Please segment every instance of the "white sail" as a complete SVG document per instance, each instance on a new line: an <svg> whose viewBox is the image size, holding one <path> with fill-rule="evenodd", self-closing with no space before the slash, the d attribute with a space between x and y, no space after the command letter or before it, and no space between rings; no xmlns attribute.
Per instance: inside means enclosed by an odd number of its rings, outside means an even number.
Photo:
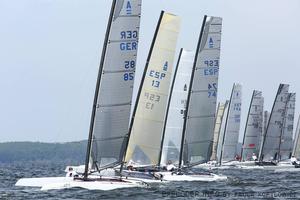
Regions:
<svg viewBox="0 0 300 200"><path fill-rule="evenodd" d="M176 45L179 31L180 21L179 17L171 14L162 12L152 45L147 62L143 78L141 83L136 106L132 118L130 130L129 141L125 159L125 162L132 161L145 165L158 165L161 148L161 143L167 107L168 96L172 75L171 77Z"/></svg>
<svg viewBox="0 0 300 200"><path fill-rule="evenodd" d="M217 93L220 56L222 22L222 18L218 17L209 17L205 16L204 19L196 53L194 67L192 73L191 82L187 104L187 110L185 122L183 130L184 137L183 160L186 165L193 165L209 161L212 146L215 117Z"/></svg>
<svg viewBox="0 0 300 200"><path fill-rule="evenodd" d="M113 3L108 25L101 60L94 102L90 130L88 149L87 155L91 158L87 158L92 166L93 170L105 167L122 161L123 142L128 132L128 126L130 117L131 103L136 62L140 22L141 8L141 0L115 0Z"/></svg>
<svg viewBox="0 0 300 200"><path fill-rule="evenodd" d="M293 152L292 156L293 155L298 159L300 159L300 117L299 115L297 125L295 133L294 144Z"/></svg>
<svg viewBox="0 0 300 200"><path fill-rule="evenodd" d="M231 98L229 104L229 110L226 119L226 121L223 148L223 152L221 156L222 161L230 161L234 160L237 154L237 148L239 133L240 125L241 109L242 87L240 84L234 84L232 91Z"/></svg>
<svg viewBox="0 0 300 200"><path fill-rule="evenodd" d="M242 155L242 160L251 160L253 154L254 152L257 156L259 152L259 147L260 137L262 136L263 132L263 109L264 99L262 96L262 92L260 91L254 90L252 96L248 114L246 123L243 141L242 150L241 157Z"/></svg>
<svg viewBox="0 0 300 200"><path fill-rule="evenodd" d="M289 159L292 155L293 145L293 131L294 117L295 109L296 93L289 93L287 102L286 106L284 123L281 137L281 141L279 151L279 159L281 160L285 160Z"/></svg>
<svg viewBox="0 0 300 200"><path fill-rule="evenodd" d="M217 156L217 150L219 138L222 124L222 120L224 115L224 112L226 103L221 103L221 101L218 105L216 117L215 122L214 131L213 140L212 151L211 155L210 160L216 160Z"/></svg>
<svg viewBox="0 0 300 200"><path fill-rule="evenodd" d="M223 117L222 117L220 129L218 138L217 147L216 157L215 160L219 163L221 163L221 156L223 149L224 136L225 132L226 119L228 114L229 107L229 103L228 99L225 103L224 108Z"/></svg>
<svg viewBox="0 0 300 200"><path fill-rule="evenodd" d="M186 109L186 103L193 64L194 58L195 53L193 51L189 51L182 49L178 61L178 65L175 72L173 79L173 85L170 92L170 100L164 136L163 147L162 151L161 164L167 164L169 160L173 163L177 163L179 161L179 157L181 142L182 133L184 117L184 113Z"/></svg>
<svg viewBox="0 0 300 200"><path fill-rule="evenodd" d="M260 158L261 161L266 161L277 160L278 158L279 149L280 143L280 138L282 133L284 120L285 112L286 105L288 97L288 93L289 85L285 84L280 84L274 102L272 110L270 115L268 124L262 147Z"/></svg>
<svg viewBox="0 0 300 200"><path fill-rule="evenodd" d="M261 136L259 138L259 151L258 156L260 156L262 152L262 148L264 139L266 134L267 126L269 121L270 113L269 111L265 110L263 114L263 130Z"/></svg>

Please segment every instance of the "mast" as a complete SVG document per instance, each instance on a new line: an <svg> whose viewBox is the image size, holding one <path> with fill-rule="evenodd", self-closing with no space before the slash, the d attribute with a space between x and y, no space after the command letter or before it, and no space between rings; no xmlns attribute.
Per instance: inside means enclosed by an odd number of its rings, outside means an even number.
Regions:
<svg viewBox="0 0 300 200"><path fill-rule="evenodd" d="M106 50L108 42L109 34L113 18L114 11L116 3L117 0L113 0L111 9L108 23L105 36L101 58L98 74L95 91L93 104L92 109L90 124L88 141L87 148L85 164L84 177L84 179L87 179L88 173L88 169L89 165L91 148L93 133L95 117L97 104L98 95L99 95L100 82L103 69L104 61L106 53Z"/></svg>
<svg viewBox="0 0 300 200"><path fill-rule="evenodd" d="M179 171L181 168L183 155L185 135L187 118L188 110L190 99L192 87L193 82L194 78L195 71L197 63L198 54L200 50L200 46L202 41L202 38L204 30L205 24L207 17L207 15L204 15L203 21L200 34L199 39L197 46L197 49L195 55L194 63L192 71L192 73L189 86L188 95L187 100L186 109L184 113L184 118L183 129L182 134L180 151L179 160Z"/></svg>
<svg viewBox="0 0 300 200"><path fill-rule="evenodd" d="M155 42L158 33L162 18L164 14L164 11L161 11L160 15L156 28L152 42L150 48L148 56L146 62L140 85L139 84L139 89L137 95L133 112L130 123L129 129L126 140L122 157L123 157L123 162L121 163L120 174L122 171L123 167L127 149L128 147L130 136L132 129L136 113L139 100L141 95L142 87L143 86L150 60Z"/></svg>
<svg viewBox="0 0 300 200"><path fill-rule="evenodd" d="M223 138L221 148L220 159L219 157L220 162L219 165L223 164L222 163L223 152L223 148L225 140L227 127L228 119L230 111L231 103L233 95L233 91L234 91L235 84L233 84L233 86L230 99L228 105L228 110L225 123Z"/></svg>
<svg viewBox="0 0 300 200"><path fill-rule="evenodd" d="M181 48L180 51L178 59L175 70L171 86L169 94L169 98L168 100L166 113L165 118L164 124L163 133L161 141L161 145L160 150L159 159L158 168L161 164L161 160L163 147L165 135L167 120L168 122L168 116L170 105L171 100L174 86L175 80L176 78L179 65L183 50L183 48Z"/></svg>
<svg viewBox="0 0 300 200"><path fill-rule="evenodd" d="M249 116L250 116L251 108L253 101L255 93L255 90L254 90L252 95L249 108L246 122L245 127L243 139L241 151L241 154L240 154L243 160L243 158L244 143L245 142L246 132L248 124Z"/></svg>

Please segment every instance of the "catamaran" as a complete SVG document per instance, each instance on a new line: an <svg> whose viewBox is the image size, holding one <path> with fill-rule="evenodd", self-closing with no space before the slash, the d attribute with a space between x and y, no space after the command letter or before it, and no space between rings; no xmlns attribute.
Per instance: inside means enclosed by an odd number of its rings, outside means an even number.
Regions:
<svg viewBox="0 0 300 200"><path fill-rule="evenodd" d="M295 93L288 93L289 85L285 84L280 84L277 93L270 116L261 151L259 157L259 162L255 163L258 165L265 166L280 166L281 168L290 167L290 163L286 163L282 162L278 164L282 159L287 159L291 157L292 151L292 138L294 113L295 103ZM272 169L275 167L268 167L268 169Z"/></svg>
<svg viewBox="0 0 300 200"><path fill-rule="evenodd" d="M138 43L140 18L141 14L141 0L113 0L108 24L104 42L96 86L91 118L85 165L84 167L67 167L67 177L25 178L20 180L15 184L18 186L35 186L44 189L60 189L74 187L80 187L88 189L107 190L122 188L146 186L139 181L122 178L111 170L105 170L120 164L123 158L122 155L125 150L124 143L127 139L128 127L130 116L131 102L133 90L133 84L135 72ZM106 172L112 172L107 176Z"/></svg>
<svg viewBox="0 0 300 200"><path fill-rule="evenodd" d="M178 164L177 173L160 172L166 180L183 180L203 181L224 180L226 177L210 173L198 174L194 172L189 174L190 169L195 166L205 162L209 159L210 155L209 153L212 147L214 120L215 122L215 114L217 93L220 51L221 39L222 19L218 17L209 17L205 16L203 22L198 44L191 73L189 84L184 83L183 89L188 89L188 93L182 93L181 98L184 105L182 110L182 106L175 104L177 108L177 117L180 110L182 118L176 121L172 122L173 117L169 116L170 123L183 122L183 126L177 125L176 129L179 133L175 132L166 132L166 137L170 138L174 133L177 138L177 145L178 149L175 161L177 158ZM167 146L167 151L163 151L164 154L169 150L170 139L165 144L165 149ZM176 78L181 86L182 91L182 79L180 76ZM180 137L180 130L182 130L180 141L178 143L178 134ZM177 94L175 89L174 98L179 95ZM163 156L164 158L168 158L169 154ZM173 101L179 101L179 99Z"/></svg>
<svg viewBox="0 0 300 200"><path fill-rule="evenodd" d="M168 110L169 94L169 90L171 83L173 67L173 63L175 55L176 47L180 24L180 17L167 13L162 12L151 47L147 61L142 81L140 85L135 108L133 112L131 124L129 130L129 141L127 145L128 146L124 160L127 165L127 168L135 170L122 170L132 176L139 175L141 171L149 171L153 176L158 177L162 180L166 180L161 174L153 173L159 171L161 160L162 150L162 146L164 139L163 133L164 133L166 117ZM174 76L173 81L175 81Z"/></svg>

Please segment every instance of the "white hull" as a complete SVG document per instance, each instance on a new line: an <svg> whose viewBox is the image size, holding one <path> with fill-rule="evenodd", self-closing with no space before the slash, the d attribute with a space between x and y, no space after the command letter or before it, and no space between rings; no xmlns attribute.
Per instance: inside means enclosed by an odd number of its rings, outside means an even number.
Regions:
<svg viewBox="0 0 300 200"><path fill-rule="evenodd" d="M111 190L123 188L140 187L145 187L146 185L142 182L137 180L127 179L123 178L120 182L120 178L116 177L107 177L103 180L97 179L86 181L73 179L72 177L44 177L40 178L24 178L17 181L16 186L33 187L38 187L42 189L40 190L45 190L62 189L78 187L90 190Z"/></svg>
<svg viewBox="0 0 300 200"><path fill-rule="evenodd" d="M278 163L277 165L271 166L273 165L269 166L263 166L265 170L277 170L281 169L279 170L290 169L295 168L295 166L289 163Z"/></svg>
<svg viewBox="0 0 300 200"><path fill-rule="evenodd" d="M216 181L227 180L227 178L226 176L222 176L214 174L198 174L184 175L186 174L180 175L170 172L158 172L163 175L163 180L168 181L200 181L207 182Z"/></svg>

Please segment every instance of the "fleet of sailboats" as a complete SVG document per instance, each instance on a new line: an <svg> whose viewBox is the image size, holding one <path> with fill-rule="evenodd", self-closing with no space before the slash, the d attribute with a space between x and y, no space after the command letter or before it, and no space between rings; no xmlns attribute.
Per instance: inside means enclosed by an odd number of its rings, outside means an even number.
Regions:
<svg viewBox="0 0 300 200"><path fill-rule="evenodd" d="M84 166L67 166L67 177L22 178L15 185L39 187L45 190L78 187L87 189L106 190L135 187L147 187L146 182L190 181L209 181L226 180L227 177L209 172L196 172L191 169L221 167L225 165L234 167L247 165L274 166L278 167L284 165L290 167L297 164L289 162L292 156L300 159L300 137L299 118L295 134L293 134L296 93L289 93L289 85L280 83L271 112L264 111L264 98L261 91L254 90L252 95L244 131L241 151L238 147L241 120L242 88L241 84L234 83L229 101L222 103L217 103L222 27L222 17L204 16L197 47L195 51L191 51L181 48L177 62L174 68L175 52L180 29L180 17L173 14L162 11L158 21L138 91L136 102L132 102L133 89L137 58L142 0L113 0L102 52L92 108L86 158Z"/></svg>

